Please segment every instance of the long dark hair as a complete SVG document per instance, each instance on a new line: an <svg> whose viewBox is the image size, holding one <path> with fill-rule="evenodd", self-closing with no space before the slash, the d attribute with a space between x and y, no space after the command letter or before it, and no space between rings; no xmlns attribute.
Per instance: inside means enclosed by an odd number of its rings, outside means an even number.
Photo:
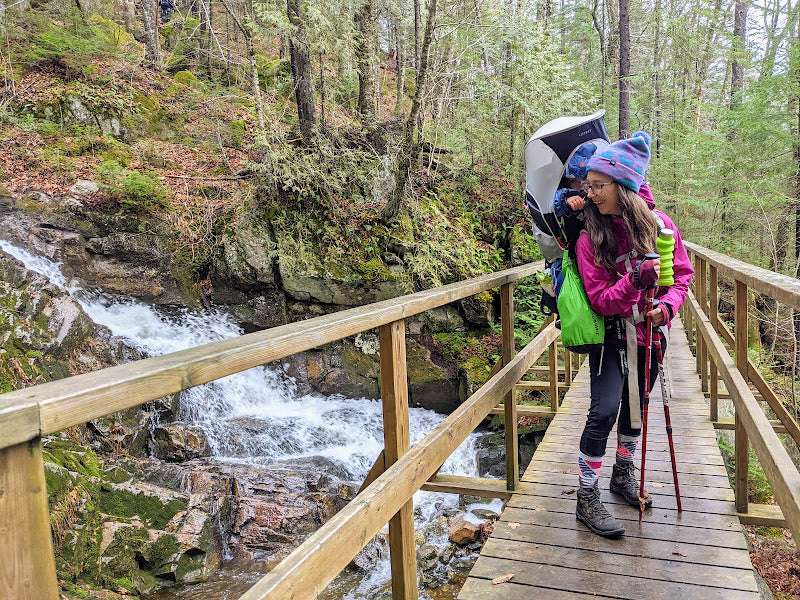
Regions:
<svg viewBox="0 0 800 600"><path fill-rule="evenodd" d="M619 204L632 246L640 255L655 251L658 232L658 223L643 198L625 186L617 184ZM591 201L585 208L585 227L588 233L595 252L595 262L599 265L603 265L613 278L618 277L616 261L618 254L612 221L611 217L602 215Z"/></svg>

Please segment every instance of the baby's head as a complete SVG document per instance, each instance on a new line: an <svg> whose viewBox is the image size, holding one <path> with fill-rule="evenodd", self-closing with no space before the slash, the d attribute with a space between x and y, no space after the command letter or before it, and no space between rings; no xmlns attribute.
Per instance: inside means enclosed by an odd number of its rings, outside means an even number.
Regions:
<svg viewBox="0 0 800 600"><path fill-rule="evenodd" d="M597 149L596 145L591 142L586 142L577 148L565 167L563 177L566 183L571 189L580 190L587 176L587 167L589 160L594 154Z"/></svg>

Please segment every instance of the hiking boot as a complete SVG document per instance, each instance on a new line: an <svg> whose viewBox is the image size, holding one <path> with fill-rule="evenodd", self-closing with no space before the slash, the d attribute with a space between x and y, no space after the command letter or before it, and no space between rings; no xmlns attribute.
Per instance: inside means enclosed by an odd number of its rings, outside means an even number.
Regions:
<svg viewBox="0 0 800 600"><path fill-rule="evenodd" d="M622 496L625 501L630 505L640 507L639 495L640 489L640 485L638 479L635 474L635 468L633 462L616 463L613 467L612 474L609 486L610 491ZM651 508L653 501L646 491L644 492L645 499L641 506L642 510Z"/></svg>
<svg viewBox="0 0 800 600"><path fill-rule="evenodd" d="M600 500L600 488L596 485L592 487L580 487L577 491L577 499L576 518L585 525L594 533L601 536L611 538L618 538L623 535L625 531L621 524L612 517Z"/></svg>

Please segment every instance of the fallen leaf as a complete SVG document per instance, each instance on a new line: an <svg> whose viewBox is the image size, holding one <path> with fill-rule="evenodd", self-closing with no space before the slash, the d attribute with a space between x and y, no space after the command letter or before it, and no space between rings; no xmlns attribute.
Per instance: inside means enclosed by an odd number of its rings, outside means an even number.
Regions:
<svg viewBox="0 0 800 600"><path fill-rule="evenodd" d="M520 523L516 522L510 522L508 525L510 529L515 529L519 527L520 527Z"/></svg>
<svg viewBox="0 0 800 600"><path fill-rule="evenodd" d="M676 556L686 557L687 555L683 553L679 552L673 552L672 554Z"/></svg>
<svg viewBox="0 0 800 600"><path fill-rule="evenodd" d="M508 573L503 575L492 580L490 581L494 585L501 584L509 581L513 578L514 574L512 573Z"/></svg>
<svg viewBox="0 0 800 600"><path fill-rule="evenodd" d="M666 486L664 485L666 484L662 483L655 482L650 485L655 488L662 488Z"/></svg>
<svg viewBox="0 0 800 600"><path fill-rule="evenodd" d="M574 488L569 488L571 489L564 490L563 489L561 493L566 495L568 494L572 494L576 493L576 489Z"/></svg>
<svg viewBox="0 0 800 600"><path fill-rule="evenodd" d="M542 507L536 507L534 510L537 512L547 512L547 509L546 509Z"/></svg>

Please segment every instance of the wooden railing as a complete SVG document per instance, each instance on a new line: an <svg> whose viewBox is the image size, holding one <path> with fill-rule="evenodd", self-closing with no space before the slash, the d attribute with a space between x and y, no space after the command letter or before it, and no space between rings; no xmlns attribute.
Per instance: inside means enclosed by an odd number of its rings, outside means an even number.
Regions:
<svg viewBox="0 0 800 600"><path fill-rule="evenodd" d="M795 311L800 311L800 280L756 267L694 244L685 243L695 266L694 290L684 306L684 319L691 344L694 337L698 372L701 378L702 388L709 396L710 417L718 429L733 429L735 437L735 494L736 508L743 523L789 527L795 539L800 539L800 473L776 433L788 433L794 443L800 445L800 427L748 356L749 298L752 292L765 295ZM751 445L773 491L778 506L749 504L748 497L749 444ZM731 283L735 330L730 330L719 314L721 277ZM733 421L719 417L719 401L730 397L735 413ZM778 420L770 421L759 401L765 402ZM720 393L719 380L725 383L726 393Z"/></svg>
<svg viewBox="0 0 800 600"><path fill-rule="evenodd" d="M408 600L418 598L411 496L421 488L506 497L518 486L517 403L511 401L515 385L544 351L551 348L549 372L555 372L558 331L551 322L525 349L514 355L513 283L543 267L539 262L438 288L189 349L0 395L0 583L4 596L18 600L58 600L58 590L50 529L41 437L195 386L378 327L379 333L385 448L371 473L372 483L241 598L246 599L314 598L388 522L394 598ZM405 318L497 287L501 288L503 355L502 368L415 447L410 449L405 344ZM434 476L444 461L504 397L503 415L506 426L507 482L502 482ZM557 377L552 377L550 387L557 408Z"/></svg>

